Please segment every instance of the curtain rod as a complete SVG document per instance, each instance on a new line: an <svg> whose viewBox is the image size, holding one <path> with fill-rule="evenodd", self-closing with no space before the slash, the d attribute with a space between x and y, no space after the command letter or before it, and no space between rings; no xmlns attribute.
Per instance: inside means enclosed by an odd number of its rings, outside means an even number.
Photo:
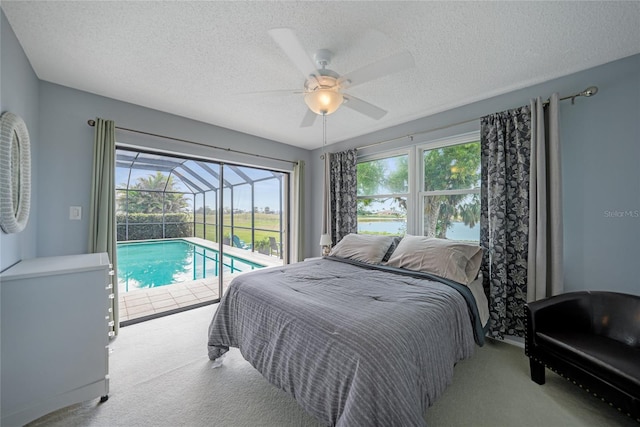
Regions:
<svg viewBox="0 0 640 427"><path fill-rule="evenodd" d="M298 163L297 161L287 160L263 155L246 152L230 148L226 148L214 146L199 142L193 141L157 134L126 128L115 126L115 129L130 132L176 141L181 142L202 146L207 148L219 150L257 157L272 160L294 164ZM95 120L90 119L86 122L89 126L94 127L95 125Z"/></svg>
<svg viewBox="0 0 640 427"><path fill-rule="evenodd" d="M362 146L355 148L359 150L407 138L412 142L415 136L433 132L468 123L481 119L481 117L471 119L431 129L386 140ZM572 106L575 102L575 98L580 96L589 97L593 96L598 92L598 88L595 86L591 86L584 90L575 94L563 97L559 99L560 101L564 100L571 99ZM551 100L547 99L543 104L543 106L547 106Z"/></svg>
<svg viewBox="0 0 640 427"><path fill-rule="evenodd" d="M576 96L577 97L583 96L586 97L590 97L598 93L598 88L595 86L591 86L584 90L575 94L563 97L559 99L560 101L564 100L571 99L571 104L574 105ZM549 99L543 103L545 106L549 104L550 100Z"/></svg>

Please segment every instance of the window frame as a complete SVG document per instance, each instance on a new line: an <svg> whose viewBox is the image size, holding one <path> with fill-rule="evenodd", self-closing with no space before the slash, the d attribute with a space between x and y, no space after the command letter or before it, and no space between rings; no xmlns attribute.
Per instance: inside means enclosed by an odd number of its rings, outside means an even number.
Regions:
<svg viewBox="0 0 640 427"><path fill-rule="evenodd" d="M407 234L418 235L424 235L424 204L425 196L440 195L480 194L480 188L470 189L440 190L424 191L424 152L434 149L480 141L480 129L474 131L432 140L426 139L406 147L366 155L358 156L357 163L361 163L404 155L408 155L408 193L386 194L380 194L364 196L357 196L357 199L389 197L407 197Z"/></svg>
<svg viewBox="0 0 640 427"><path fill-rule="evenodd" d="M442 195L446 196L451 195L457 195L480 194L480 187L468 189L436 190L432 190L428 191L424 190L425 173L423 164L424 160L424 152L436 149L453 146L466 144L480 141L480 130L472 132L439 139L416 145L416 166L418 173L416 173L416 189L417 187L416 198L417 198L415 215L416 229L419 235L424 235L424 222L425 200L426 196L431 196Z"/></svg>
<svg viewBox="0 0 640 427"><path fill-rule="evenodd" d="M411 217L411 213L414 209L414 201L411 196L414 191L414 181L412 178L412 171L415 167L415 150L411 147L406 147L404 148L362 156L358 156L357 161L358 164L372 161L381 160L407 155L408 174L407 179L407 193L393 193L377 194L362 196L356 196L357 200L366 199L376 199L383 198L404 197L407 201L407 233L411 235L412 225L410 221Z"/></svg>

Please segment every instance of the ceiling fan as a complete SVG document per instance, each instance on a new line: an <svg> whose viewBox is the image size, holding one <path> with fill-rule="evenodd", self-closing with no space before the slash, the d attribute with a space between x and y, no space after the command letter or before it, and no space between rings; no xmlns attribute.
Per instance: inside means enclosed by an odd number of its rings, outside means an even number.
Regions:
<svg viewBox="0 0 640 427"><path fill-rule="evenodd" d="M269 34L293 63L303 74L305 78L303 94L306 103L309 108L301 123L301 127L312 126L317 115L327 115L333 113L342 105L377 120L383 117L388 111L349 94L343 90L414 66L414 61L412 56L407 50L387 57L343 75L328 68L332 58L332 52L325 49L318 50L314 56L315 64L306 52L293 30L286 28L269 29Z"/></svg>

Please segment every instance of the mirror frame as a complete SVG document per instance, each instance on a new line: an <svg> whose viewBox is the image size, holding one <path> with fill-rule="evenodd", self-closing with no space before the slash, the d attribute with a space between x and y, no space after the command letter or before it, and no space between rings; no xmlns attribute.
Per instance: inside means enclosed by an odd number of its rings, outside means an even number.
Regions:
<svg viewBox="0 0 640 427"><path fill-rule="evenodd" d="M22 231L27 225L30 210L31 176L31 165L30 140L27 128L22 118L10 112L4 112L0 117L0 227L4 233L10 234Z"/></svg>

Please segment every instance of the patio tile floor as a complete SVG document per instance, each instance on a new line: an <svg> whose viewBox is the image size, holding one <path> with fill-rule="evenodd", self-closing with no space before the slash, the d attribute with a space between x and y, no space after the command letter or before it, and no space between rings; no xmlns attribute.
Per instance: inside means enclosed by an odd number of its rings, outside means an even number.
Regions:
<svg viewBox="0 0 640 427"><path fill-rule="evenodd" d="M139 289L122 294L119 298L119 304L120 322L125 322L144 317L204 302L212 301L218 298L217 282L205 284L200 281L178 283L160 288Z"/></svg>

